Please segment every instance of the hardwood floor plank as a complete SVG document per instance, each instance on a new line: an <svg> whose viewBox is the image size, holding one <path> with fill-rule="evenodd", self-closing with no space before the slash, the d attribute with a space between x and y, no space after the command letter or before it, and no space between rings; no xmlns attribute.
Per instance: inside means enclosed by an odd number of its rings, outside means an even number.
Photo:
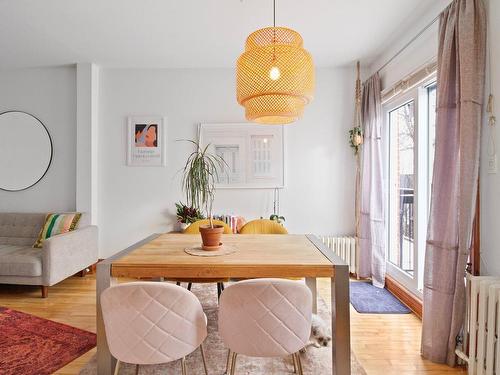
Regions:
<svg viewBox="0 0 500 375"><path fill-rule="evenodd" d="M447 366L433 363L424 359L420 356L421 320L415 314L359 314L351 305L351 347L359 361L369 375L450 374L467 374L466 370L462 368L451 368ZM318 290L321 296L329 303L329 285L328 280L318 279Z"/></svg>

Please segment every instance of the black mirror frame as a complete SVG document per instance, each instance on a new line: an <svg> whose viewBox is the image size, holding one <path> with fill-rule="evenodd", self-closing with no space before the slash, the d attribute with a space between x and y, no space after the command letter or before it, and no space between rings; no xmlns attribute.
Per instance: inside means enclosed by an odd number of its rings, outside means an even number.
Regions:
<svg viewBox="0 0 500 375"><path fill-rule="evenodd" d="M52 138L47 128L40 119L33 115L27 112L19 110L11 110L5 111L0 113L0 117L1 116L8 113L22 113L32 117L39 122L47 134L50 144L50 157L49 162L44 172L39 179L32 184L26 187L19 189L13 190L4 188L0 186L1 191L13 192L17 192L26 190L32 187L42 180L45 176L50 168L54 154L54 150Z"/></svg>

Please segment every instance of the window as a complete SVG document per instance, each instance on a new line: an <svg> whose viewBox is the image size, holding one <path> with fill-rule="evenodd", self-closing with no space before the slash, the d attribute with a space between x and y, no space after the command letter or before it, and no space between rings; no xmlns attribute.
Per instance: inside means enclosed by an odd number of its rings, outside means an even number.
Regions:
<svg viewBox="0 0 500 375"><path fill-rule="evenodd" d="M436 83L429 80L426 84L399 95L384 104L387 164L386 173L388 186L387 229L388 240L387 253L387 273L397 280L416 295L421 295L423 284L423 269L425 254L426 231L428 218L434 154L435 115L436 101Z"/></svg>

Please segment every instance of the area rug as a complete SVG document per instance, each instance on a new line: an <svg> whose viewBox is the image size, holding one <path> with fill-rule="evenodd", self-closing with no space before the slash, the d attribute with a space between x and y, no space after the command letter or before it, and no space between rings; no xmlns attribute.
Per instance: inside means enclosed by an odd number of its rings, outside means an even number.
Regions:
<svg viewBox="0 0 500 375"><path fill-rule="evenodd" d="M7 308L0 306L0 375L40 375L51 374L91 349L96 345L96 335L93 333Z"/></svg>
<svg viewBox="0 0 500 375"><path fill-rule="evenodd" d="M217 296L215 284L194 284L192 290L198 297L202 303L205 312L208 318L208 336L204 344L207 360L208 374L222 375L225 371L227 352L218 334L217 327ZM267 375L274 374L279 375L293 373L293 364L291 358L282 359L252 358L239 355L237 363L237 374ZM325 348L310 348L301 356L304 369L304 373L318 375L331 374L331 347ZM140 366L140 375L181 374L180 360L168 364L152 366ZM187 370L189 375L204 375L200 351L198 350L187 357ZM97 375L95 355L86 366L81 370L80 375ZM352 353L351 355L351 374L360 375L365 375L366 373ZM325 302L320 300L318 306L319 313L328 323L330 322L328 308ZM120 369L120 375L135 375L135 366L129 365L123 365Z"/></svg>
<svg viewBox="0 0 500 375"><path fill-rule="evenodd" d="M350 302L358 313L383 314L406 314L412 312L404 305L385 288L378 288L367 282L350 282Z"/></svg>

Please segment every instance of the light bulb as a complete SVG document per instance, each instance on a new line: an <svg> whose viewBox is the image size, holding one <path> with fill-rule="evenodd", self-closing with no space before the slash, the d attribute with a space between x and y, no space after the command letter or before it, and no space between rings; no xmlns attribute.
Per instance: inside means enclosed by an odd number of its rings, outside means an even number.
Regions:
<svg viewBox="0 0 500 375"><path fill-rule="evenodd" d="M270 69L269 74L270 79L274 81L280 78L280 69L278 67L274 66Z"/></svg>

